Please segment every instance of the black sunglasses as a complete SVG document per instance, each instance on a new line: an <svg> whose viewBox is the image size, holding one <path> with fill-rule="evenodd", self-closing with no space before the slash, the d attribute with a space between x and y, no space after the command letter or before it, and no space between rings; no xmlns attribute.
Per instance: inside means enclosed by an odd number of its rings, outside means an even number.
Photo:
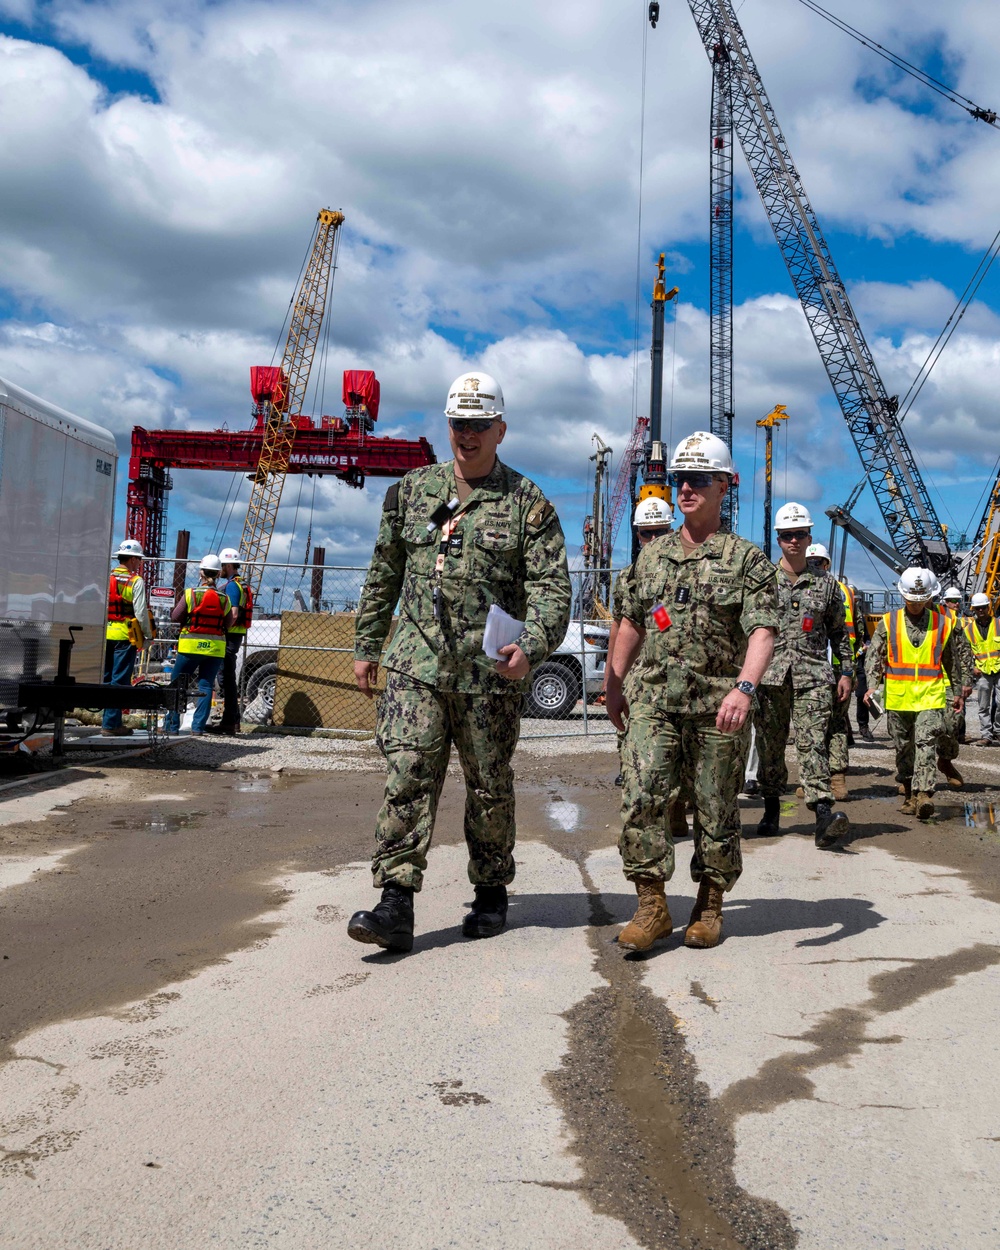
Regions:
<svg viewBox="0 0 1000 1250"><path fill-rule="evenodd" d="M637 533L640 538L651 539L656 537L661 534L667 532L665 528L646 528L642 527L637 530Z"/></svg>
<svg viewBox="0 0 1000 1250"><path fill-rule="evenodd" d="M487 432L498 418L449 418L449 428L456 433L464 432L481 434Z"/></svg>
<svg viewBox="0 0 1000 1250"><path fill-rule="evenodd" d="M784 531L778 533L778 542L798 540L811 540L811 531L807 530L799 531Z"/></svg>
<svg viewBox="0 0 1000 1250"><path fill-rule="evenodd" d="M688 471L674 471L667 476L669 485L676 488L686 481L692 489L702 489L712 484L715 476L710 472Z"/></svg>

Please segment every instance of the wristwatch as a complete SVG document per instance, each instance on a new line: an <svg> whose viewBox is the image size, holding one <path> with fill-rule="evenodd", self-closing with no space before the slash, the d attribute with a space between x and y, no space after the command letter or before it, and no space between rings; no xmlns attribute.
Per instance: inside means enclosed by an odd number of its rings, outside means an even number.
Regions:
<svg viewBox="0 0 1000 1250"><path fill-rule="evenodd" d="M753 683L745 680L739 681L735 684L735 689L751 698L754 696L756 688Z"/></svg>

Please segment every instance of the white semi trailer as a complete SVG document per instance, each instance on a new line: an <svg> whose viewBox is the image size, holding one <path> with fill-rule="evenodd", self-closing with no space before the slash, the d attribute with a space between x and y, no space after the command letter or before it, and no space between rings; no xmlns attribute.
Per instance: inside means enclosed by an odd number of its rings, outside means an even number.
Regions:
<svg viewBox="0 0 1000 1250"><path fill-rule="evenodd" d="M21 721L18 696L19 683L54 680L57 672L60 640L69 638L69 626L77 626L71 669L80 682L100 682L102 673L117 461L115 441L109 431L66 411L0 378L0 709L0 730L16 731Z"/></svg>

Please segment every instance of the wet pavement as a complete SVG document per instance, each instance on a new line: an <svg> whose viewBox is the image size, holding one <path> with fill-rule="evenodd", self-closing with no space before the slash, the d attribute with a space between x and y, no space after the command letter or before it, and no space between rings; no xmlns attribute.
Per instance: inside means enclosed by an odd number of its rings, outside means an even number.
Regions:
<svg viewBox="0 0 1000 1250"><path fill-rule="evenodd" d="M383 781L377 760L357 752L357 769L319 772L189 766L190 754L87 771L0 803L0 1247L395 1245L399 1246L772 1248L886 1245L911 1250L1000 1245L995 1196L1000 1178L1000 1081L991 1058L1000 1024L1000 843L991 806L1000 794L1000 752L971 757L963 791L942 791L933 823L900 816L885 744L853 753L852 839L836 852L817 852L803 804L783 803L782 837L746 840L746 872L725 907L725 941L714 951L687 951L680 940L695 890L687 874L690 840L682 841L668 895L676 932L646 957L623 957L612 939L635 905L617 858L616 757L608 750L541 756L519 752L519 863L507 931L489 942L463 941L459 924L471 896L461 838L462 786L449 774L411 956L382 955L345 938L346 916L373 899L366 857ZM761 804L745 802L745 831L752 833Z"/></svg>

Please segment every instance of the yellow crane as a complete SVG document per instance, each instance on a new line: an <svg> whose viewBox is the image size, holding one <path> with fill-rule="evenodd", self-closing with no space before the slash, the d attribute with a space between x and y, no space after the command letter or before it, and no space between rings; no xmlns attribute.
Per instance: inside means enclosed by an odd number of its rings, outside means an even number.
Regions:
<svg viewBox="0 0 1000 1250"><path fill-rule="evenodd" d="M318 214L310 254L292 309L277 385L255 397L257 416L263 427L262 450L252 481L251 494L240 544L246 575L256 591L268 552L292 451L297 419L301 414L324 315L335 262L338 234L345 216L339 211L324 208Z"/></svg>
<svg viewBox="0 0 1000 1250"><path fill-rule="evenodd" d="M764 528L763 551L769 560L771 556L771 522L773 479L773 430L777 423L788 418L785 405L778 404L766 416L756 422L757 427L765 429L765 484L764 507Z"/></svg>

